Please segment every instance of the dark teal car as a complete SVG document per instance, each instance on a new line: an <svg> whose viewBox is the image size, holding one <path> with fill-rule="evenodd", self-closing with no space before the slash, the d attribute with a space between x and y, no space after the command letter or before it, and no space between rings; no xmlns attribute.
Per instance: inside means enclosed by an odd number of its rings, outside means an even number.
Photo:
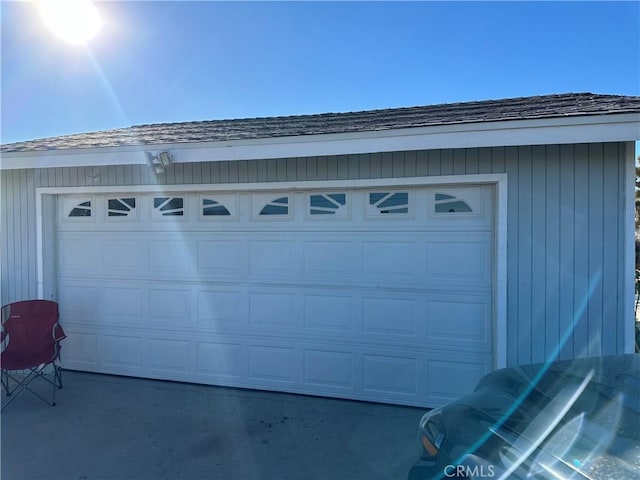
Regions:
<svg viewBox="0 0 640 480"><path fill-rule="evenodd" d="M460 478L475 479L640 479L640 353L531 365L497 370L482 378L473 393L443 407L429 411L422 417L419 427L419 458L408 473L409 480Z"/></svg>

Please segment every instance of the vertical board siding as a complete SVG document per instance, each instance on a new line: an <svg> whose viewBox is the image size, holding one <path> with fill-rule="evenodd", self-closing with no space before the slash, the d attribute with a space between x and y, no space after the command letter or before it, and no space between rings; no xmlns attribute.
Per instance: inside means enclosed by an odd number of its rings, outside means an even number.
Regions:
<svg viewBox="0 0 640 480"><path fill-rule="evenodd" d="M545 201L545 234L544 238L545 246L545 255L542 259L545 264L544 309L544 317L546 321L543 343L545 347L544 358L558 359L559 353L561 333L560 328L560 288L561 284L560 239L561 184L560 177L560 151L557 145L546 146L545 185L546 196Z"/></svg>
<svg viewBox="0 0 640 480"><path fill-rule="evenodd" d="M0 293L3 304L22 298L33 298L37 295L35 228L35 197L34 170L5 170L0 173L0 187L2 191L0 210L0 228L2 232L0 276Z"/></svg>
<svg viewBox="0 0 640 480"><path fill-rule="evenodd" d="M588 145L582 144L575 146L574 185L574 211L575 215L574 222L574 273L573 277L574 291L574 323L572 327L573 351L573 356L585 356L587 352L588 338L588 312L589 290L590 285L588 260L589 244L588 238L589 228L588 206L589 202L589 170Z"/></svg>
<svg viewBox="0 0 640 480"><path fill-rule="evenodd" d="M520 334L518 305L519 295L519 267L518 256L513 254L518 247L518 239L519 231L517 227L520 209L519 202L518 188L514 188L514 183L518 185L518 150L514 147L507 147L504 152L504 170L507 174L509 183L507 199L507 272L507 334L507 361L512 364L518 355L518 338Z"/></svg>
<svg viewBox="0 0 640 480"><path fill-rule="evenodd" d="M20 181L23 206L20 210L21 219L21 223L20 227L22 232L26 232L23 237L23 242L26 242L23 246L27 262L27 270L25 273L22 288L28 291L31 298L37 295L37 273L36 257L28 253L36 250L36 239L34 235L29 235L28 232L34 230L36 223L36 199L34 194L35 190L34 181L34 174L33 170L21 170Z"/></svg>
<svg viewBox="0 0 640 480"><path fill-rule="evenodd" d="M2 305L5 299L15 297L10 290L9 274L13 269L9 262L10 258L13 254L13 243L14 238L13 231L10 227L10 222L9 213L10 209L9 204L13 196L10 179L13 175L14 171L0 171L0 296L2 296Z"/></svg>
<svg viewBox="0 0 640 480"><path fill-rule="evenodd" d="M623 289L621 280L624 276L623 270L618 263L610 262L603 262L602 280L603 294L602 317L603 321L602 338L602 347L604 352L610 352L617 351L617 339L620 328L615 319L624 317L622 310L618 312L618 303L623 308L622 295L613 295L612 292L619 283ZM602 247L604 256L608 255L608 246L618 246L622 252L624 241L622 233L617 226L617 219L609 212L618 211L625 211L621 201L624 197L620 179L622 175L619 169L604 168L603 180L603 238ZM605 144L602 155L605 160L624 157L624 151L616 144ZM621 168L624 168L624 162L620 161Z"/></svg>
<svg viewBox="0 0 640 480"><path fill-rule="evenodd" d="M517 363L528 363L533 360L532 351L532 325L533 317L532 278L534 265L532 256L533 248L533 228L532 224L533 214L533 163L531 147L520 147L518 151L518 175L517 179L518 185L517 193L518 197L517 223L510 228L517 228L518 238L515 248L518 252L518 273L516 290L518 306L517 315L518 334L516 340L518 348Z"/></svg>
<svg viewBox="0 0 640 480"><path fill-rule="evenodd" d="M561 268L560 272L559 289L560 306L559 313L559 325L560 341L558 359L568 359L573 357L573 342L571 336L571 330L573 326L574 299L573 290L574 266L574 252L575 242L573 226L575 217L574 198L574 183L573 174L575 161L573 145L561 145L560 150L560 221L559 256Z"/></svg>
<svg viewBox="0 0 640 480"><path fill-rule="evenodd" d="M551 326L547 324L547 301L540 302L539 299L544 298L548 300L546 296L546 288L550 272L546 267L546 262L548 255L547 249L553 246L547 244L547 207L548 199L547 180L548 176L547 167L547 154L545 146L534 146L531 150L531 249L531 284L530 307L532 312L531 325L531 340L530 344L531 360L536 363L545 361L549 354L546 347L547 328Z"/></svg>
<svg viewBox="0 0 640 480"><path fill-rule="evenodd" d="M603 150L601 143L588 146L589 196L589 205L588 260L589 296L587 316L587 329L589 341L587 348L587 356L597 356L602 354L603 312L603 288L602 277L604 265L603 239L603 209L604 205L603 190L604 167ZM592 332L599 332L597 336Z"/></svg>
<svg viewBox="0 0 640 480"><path fill-rule="evenodd" d="M37 296L35 189L39 187L116 186L141 185L165 185L339 180L488 173L508 173L507 248L507 364L512 365L553 359L618 353L624 350L624 272L619 259L624 259L625 145L621 143L505 147L418 151L224 162L175 163L164 174L156 174L146 165L53 168L28 170L7 170L0 172L0 262L0 292L3 303ZM44 211L51 214L50 204Z"/></svg>
<svg viewBox="0 0 640 480"><path fill-rule="evenodd" d="M427 171L426 176L434 176L441 175L442 169L441 150L433 150L427 152L428 158L427 162L428 166L427 167Z"/></svg>

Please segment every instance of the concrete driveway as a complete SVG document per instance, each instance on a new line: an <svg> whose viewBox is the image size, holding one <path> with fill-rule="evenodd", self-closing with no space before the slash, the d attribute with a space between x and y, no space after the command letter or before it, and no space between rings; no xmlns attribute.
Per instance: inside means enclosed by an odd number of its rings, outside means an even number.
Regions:
<svg viewBox="0 0 640 480"><path fill-rule="evenodd" d="M6 480L42 479L86 480L109 479L330 479L404 479L416 456L416 431L423 409L276 393L157 381L63 371L64 388L57 392L57 407L49 407L26 392L6 409L2 416L1 477Z"/></svg>

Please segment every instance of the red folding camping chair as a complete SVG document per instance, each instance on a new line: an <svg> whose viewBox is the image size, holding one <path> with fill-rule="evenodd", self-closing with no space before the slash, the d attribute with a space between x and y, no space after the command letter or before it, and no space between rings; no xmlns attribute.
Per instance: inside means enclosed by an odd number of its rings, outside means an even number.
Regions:
<svg viewBox="0 0 640 480"><path fill-rule="evenodd" d="M19 395L27 390L51 406L55 406L55 391L62 388L61 368L59 364L60 343L66 336L58 322L59 316L58 303L46 300L25 300L3 306L1 310L2 328L0 336L0 353L1 382L7 396L13 397L2 406L1 412ZM37 379L43 379L53 385L51 401L32 389L29 384ZM53 379L47 377L53 371Z"/></svg>

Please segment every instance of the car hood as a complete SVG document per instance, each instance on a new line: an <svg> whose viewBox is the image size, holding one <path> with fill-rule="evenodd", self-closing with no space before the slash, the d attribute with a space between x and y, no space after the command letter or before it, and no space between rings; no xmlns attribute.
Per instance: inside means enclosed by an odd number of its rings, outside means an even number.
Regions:
<svg viewBox="0 0 640 480"><path fill-rule="evenodd" d="M484 377L472 394L455 403L455 408L471 408L484 418L489 430L518 452L530 452L551 458L547 463L562 462L589 478L607 478L607 471L618 478L625 473L637 474L640 470L640 355L632 354L612 357L602 357L523 366L498 370Z"/></svg>
<svg viewBox="0 0 640 480"><path fill-rule="evenodd" d="M621 400L626 408L640 414L640 353L616 356L598 357L527 365L497 370L484 377L478 384L472 395L464 398L459 402L477 409L493 417L503 415L519 409L528 410L528 414L545 406L544 402L557 397L572 386L578 387L585 383L581 397L586 397L596 404L608 401L623 393Z"/></svg>

